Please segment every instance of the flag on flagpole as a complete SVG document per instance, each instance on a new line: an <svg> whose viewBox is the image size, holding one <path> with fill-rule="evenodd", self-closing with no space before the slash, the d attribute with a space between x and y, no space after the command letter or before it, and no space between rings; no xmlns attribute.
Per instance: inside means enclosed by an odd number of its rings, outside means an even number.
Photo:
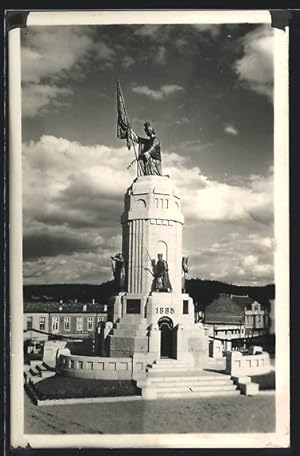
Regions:
<svg viewBox="0 0 300 456"><path fill-rule="evenodd" d="M128 132L130 127L127 115L123 96L121 88L119 81L117 81L117 110L118 114L117 123L117 137L121 139L126 139L127 141L127 146L129 150L130 148L130 144L128 136Z"/></svg>
<svg viewBox="0 0 300 456"><path fill-rule="evenodd" d="M138 154L135 147L134 141L132 137L132 132L131 128L127 114L124 100L120 84L120 83L117 79L117 137L121 139L126 139L127 143L128 150L130 150L132 145L134 150L135 158L129 166L130 167L135 161L137 165L137 176L143 175L142 168L141 170L141 165L138 159Z"/></svg>

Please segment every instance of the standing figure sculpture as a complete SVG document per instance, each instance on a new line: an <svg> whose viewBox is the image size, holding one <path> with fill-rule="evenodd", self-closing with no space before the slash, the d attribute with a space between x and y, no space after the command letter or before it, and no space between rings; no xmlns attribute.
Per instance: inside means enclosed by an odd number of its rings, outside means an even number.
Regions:
<svg viewBox="0 0 300 456"><path fill-rule="evenodd" d="M182 257L182 292L186 292L185 287L186 276L188 273L188 257Z"/></svg>
<svg viewBox="0 0 300 456"><path fill-rule="evenodd" d="M144 130L148 138L144 138L139 136L130 128L129 134L129 138L135 142L139 144L138 162L143 175L162 175L161 163L161 159L160 142L156 135L153 126L148 122L144 122Z"/></svg>
<svg viewBox="0 0 300 456"><path fill-rule="evenodd" d="M147 138L141 137L134 132L129 122L125 106L125 104L119 81L117 81L117 108L118 112L117 123L117 137L121 139L126 139L128 150L133 146L135 158L129 166L129 167L135 162L137 162L137 176L146 175L162 175L161 162L160 142L155 133L153 126L148 122L144 122L144 130ZM138 152L136 152L135 143L138 143Z"/></svg>
<svg viewBox="0 0 300 456"><path fill-rule="evenodd" d="M113 257L111 257L114 280L115 285L118 290L121 291L125 289L125 261L124 257L122 253L118 253Z"/></svg>
<svg viewBox="0 0 300 456"><path fill-rule="evenodd" d="M158 260L155 264L155 260L151 260L154 278L153 285L153 291L160 292L172 292L172 288L169 277L168 268L168 264L166 260L163 260L163 256L162 254L158 254Z"/></svg>

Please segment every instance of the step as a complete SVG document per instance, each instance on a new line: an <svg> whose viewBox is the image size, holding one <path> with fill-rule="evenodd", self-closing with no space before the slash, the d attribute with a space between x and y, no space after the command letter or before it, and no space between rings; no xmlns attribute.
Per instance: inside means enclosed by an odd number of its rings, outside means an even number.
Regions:
<svg viewBox="0 0 300 456"><path fill-rule="evenodd" d="M193 361L189 362L185 361L179 361L175 360L174 362L154 362L152 365L153 368L164 368L183 367L192 367L194 366L194 362Z"/></svg>
<svg viewBox="0 0 300 456"><path fill-rule="evenodd" d="M214 392L233 391L237 389L236 385L228 384L230 385L214 385L207 384L203 385L199 385L181 386L177 385L172 387L168 387L167 391L166 388L160 385L156 386L155 385L155 390L157 393L160 392L204 392L210 391Z"/></svg>
<svg viewBox="0 0 300 456"><path fill-rule="evenodd" d="M119 324L123 324L121 323L128 324L142 324L147 325L147 321L145 318L138 314L133 314L131 315L127 314L120 318L120 320L116 323Z"/></svg>
<svg viewBox="0 0 300 456"><path fill-rule="evenodd" d="M199 398L209 397L224 396L239 396L240 392L237 390L234 390L230 391L212 391L190 392L192 391L186 392L160 392L157 394L157 398L159 399L178 398L182 398L186 399Z"/></svg>
<svg viewBox="0 0 300 456"><path fill-rule="evenodd" d="M137 328L139 327L147 329L147 324L143 322L129 322L125 321L125 323L123 320L117 323L116 322L115 328L121 328L128 329Z"/></svg>
<svg viewBox="0 0 300 456"><path fill-rule="evenodd" d="M147 337L146 332L142 330L132 330L114 329L110 335L112 335L120 337L129 337L127 338L134 337Z"/></svg>
<svg viewBox="0 0 300 456"><path fill-rule="evenodd" d="M36 377L36 376L40 376L40 372L34 368L30 368L28 372L29 372L30 375Z"/></svg>
<svg viewBox="0 0 300 456"><path fill-rule="evenodd" d="M44 371L42 374L42 378L44 379L52 377L56 375L56 372L52 371Z"/></svg>
<svg viewBox="0 0 300 456"><path fill-rule="evenodd" d="M219 381L230 380L231 382L231 377L228 375L216 374L218 375L200 375L202 374L198 372L194 375L183 375L177 376L179 375L161 376L156 375L152 376L148 375L149 376L147 377L151 379L151 381L158 381L171 382L178 381L176 382L187 381L196 381L200 380L205 381L215 381L213 380Z"/></svg>
<svg viewBox="0 0 300 456"><path fill-rule="evenodd" d="M177 364L173 363L173 364L164 365L158 364L153 364L150 366L149 367L153 368L155 370L161 369L164 370L172 370L178 368L188 369L192 369L196 367L194 363L187 364L179 363Z"/></svg>
<svg viewBox="0 0 300 456"><path fill-rule="evenodd" d="M202 372L203 370L202 368L192 367L183 367L179 366L179 367L174 366L167 368L160 367L154 368L153 369L153 365L151 368L146 368L146 371L150 373L150 372L157 373L161 373L162 375L166 375L178 372L183 372L189 375L191 371L192 372Z"/></svg>
<svg viewBox="0 0 300 456"><path fill-rule="evenodd" d="M47 364L43 362L42 365L43 369L45 369L45 371L54 372L55 372L55 367L51 367L47 365Z"/></svg>
<svg viewBox="0 0 300 456"><path fill-rule="evenodd" d="M180 379L176 378L172 379L168 378L167 379L163 378L154 378L148 379L148 383L149 382L153 385L159 385L161 384L166 386L173 386L174 384L179 385L187 384L188 385L199 385L199 384L203 385L207 384L212 385L232 385L233 383L231 379L211 379L213 380L203 378L193 377L187 378L183 377Z"/></svg>
<svg viewBox="0 0 300 456"><path fill-rule="evenodd" d="M30 367L34 368L38 365L42 363L41 360L30 360Z"/></svg>
<svg viewBox="0 0 300 456"><path fill-rule="evenodd" d="M47 367L42 364L40 364L36 366L36 370L40 371L41 372L46 372L48 371Z"/></svg>
<svg viewBox="0 0 300 456"><path fill-rule="evenodd" d="M140 380L136 382L137 386L141 388L145 387L160 388L160 387L164 388L187 387L205 386L209 385L215 388L221 388L224 386L235 386L231 380L212 380L208 381L200 380L184 380L180 382L176 381L163 381L165 380L152 381L152 379L148 379L146 380Z"/></svg>
<svg viewBox="0 0 300 456"><path fill-rule="evenodd" d="M221 377L222 374L211 375L205 376L207 375L202 375L202 371L176 372L169 371L162 374L161 373L161 372L151 370L147 372L147 378L153 379L157 379L161 378L169 380L187 378L195 379L196 378L202 378L207 379L209 378L210 380L224 378L232 378L228 375L225 375L225 373L223 377Z"/></svg>
<svg viewBox="0 0 300 456"><path fill-rule="evenodd" d="M121 328L114 328L113 330L113 334L119 334L123 336L129 336L127 337L133 336L138 334L142 336L146 336L147 334L147 330L142 328L134 328L128 329L120 327Z"/></svg>
<svg viewBox="0 0 300 456"><path fill-rule="evenodd" d="M183 360L171 359L167 358L169 359L161 359L154 361L153 365L165 365L182 364L190 364L191 362L191 360Z"/></svg>

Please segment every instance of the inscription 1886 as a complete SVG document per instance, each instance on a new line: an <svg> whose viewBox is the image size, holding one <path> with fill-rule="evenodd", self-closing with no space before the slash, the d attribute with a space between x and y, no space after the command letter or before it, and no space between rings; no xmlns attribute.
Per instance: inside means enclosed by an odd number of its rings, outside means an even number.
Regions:
<svg viewBox="0 0 300 456"><path fill-rule="evenodd" d="M166 307L156 307L156 313L159 314L164 314L168 315L169 314L174 314L175 311L174 308Z"/></svg>

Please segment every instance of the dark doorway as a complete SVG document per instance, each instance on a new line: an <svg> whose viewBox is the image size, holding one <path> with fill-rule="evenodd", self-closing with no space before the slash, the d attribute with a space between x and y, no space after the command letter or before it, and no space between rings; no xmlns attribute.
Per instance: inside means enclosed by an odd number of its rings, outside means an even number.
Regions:
<svg viewBox="0 0 300 456"><path fill-rule="evenodd" d="M173 324L172 320L167 317L162 317L163 318L158 322L161 333L161 358L172 358L173 356Z"/></svg>

